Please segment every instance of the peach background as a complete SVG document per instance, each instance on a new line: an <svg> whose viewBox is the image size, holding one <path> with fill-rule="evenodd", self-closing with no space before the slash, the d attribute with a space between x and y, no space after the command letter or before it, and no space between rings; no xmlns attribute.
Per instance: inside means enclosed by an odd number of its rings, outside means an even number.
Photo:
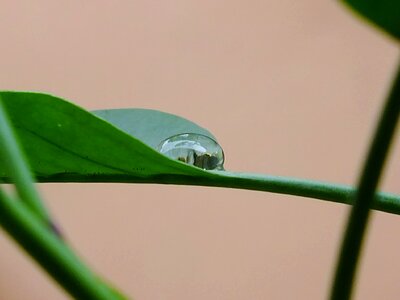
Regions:
<svg viewBox="0 0 400 300"><path fill-rule="evenodd" d="M394 43L355 18L337 2L316 0L250 1L14 1L1 0L0 5L0 89L30 90L50 92L70 100L88 109L128 107L154 108L184 116L208 128L218 137L227 157L226 168L352 184L355 180L380 103L385 94L396 63L398 51ZM104 184L48 184L39 186L52 212L63 228L70 242L85 260L129 295L139 299L323 299L327 296L347 206L296 197L257 192L211 188L151 185ZM390 214L374 213L364 254L355 299L398 299L400 292L400 217ZM0 299L67 299L64 293L56 286L1 231L0 236ZM396 143L382 189L400 194L400 146Z"/></svg>

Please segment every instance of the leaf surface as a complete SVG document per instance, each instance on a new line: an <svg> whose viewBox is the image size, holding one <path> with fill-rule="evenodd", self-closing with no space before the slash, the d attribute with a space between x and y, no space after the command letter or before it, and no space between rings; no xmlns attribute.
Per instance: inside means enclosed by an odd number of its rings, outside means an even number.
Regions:
<svg viewBox="0 0 400 300"><path fill-rule="evenodd" d="M295 195L351 204L354 190L352 187L300 179L257 174L222 171L207 171L164 156L155 150L158 144L167 137L180 133L194 132L203 134L214 138L210 132L190 121L177 116L153 110L135 109L104 110L91 113L63 99L46 94L25 92L0 92L7 111L38 182L104 182L149 183L213 186L265 191ZM372 207L386 212L400 214L400 196L380 192ZM10 182L10 178L0 159L0 182Z"/></svg>
<svg viewBox="0 0 400 300"><path fill-rule="evenodd" d="M177 134L190 133L195 133L205 135L215 140L216 139L209 131L190 121L181 117L171 114L155 110L135 108L137 109L116 109L92 111L93 114L111 123L118 128L153 148L156 149L159 144L166 139Z"/></svg>
<svg viewBox="0 0 400 300"><path fill-rule="evenodd" d="M45 178L65 174L73 174L82 176L119 175L123 174L133 177L144 178L159 174L195 174L202 173L202 170L172 160L162 155L141 141L131 136L102 119L75 105L59 98L45 94L21 92L1 92L8 113L37 178ZM0 177L7 178L4 168L0 168ZM145 141L151 144L155 141L150 139ZM134 110L126 110L129 116ZM104 116L104 111L97 114ZM149 110L150 115L155 114ZM117 111L118 116L122 111ZM141 135L146 135L145 130ZM115 114L111 111L111 117Z"/></svg>

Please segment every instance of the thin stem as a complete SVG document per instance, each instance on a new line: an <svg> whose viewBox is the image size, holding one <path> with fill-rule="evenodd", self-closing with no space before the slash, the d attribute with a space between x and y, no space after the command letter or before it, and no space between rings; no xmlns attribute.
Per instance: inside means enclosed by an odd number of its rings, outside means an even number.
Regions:
<svg viewBox="0 0 400 300"><path fill-rule="evenodd" d="M39 195L33 184L33 178L29 170L27 161L18 143L9 121L0 94L0 158L3 162L14 183L15 183L16 189L20 199L37 215L39 219L51 225L53 225L50 220L48 212L43 204Z"/></svg>
<svg viewBox="0 0 400 300"><path fill-rule="evenodd" d="M117 183L126 183L169 184L221 187L261 191L306 197L346 204L352 205L354 198L355 188L349 186L288 177L265 175L246 173L224 172L216 172L209 176L192 176L167 174L141 178L127 174L116 174L108 175L102 174L90 175L70 174L66 173L62 174L47 176L37 176L38 182L82 182L91 183L95 182L102 183L110 182ZM371 205L372 209L394 214L400 215L400 195L380 192L375 195L375 198ZM0 178L0 181L7 182L7 178Z"/></svg>
<svg viewBox="0 0 400 300"><path fill-rule="evenodd" d="M374 198L374 194L379 182L380 177L391 141L394 134L400 110L400 68L399 66L392 88L380 117L360 178L353 206L350 213L344 237L334 280L331 295L331 300L345 300L350 299L358 260L363 240L364 234L367 228L369 213L369 209Z"/></svg>
<svg viewBox="0 0 400 300"><path fill-rule="evenodd" d="M24 248L28 254L34 258L62 287L76 299L105 299L103 300L125 299L123 296L107 286L82 263L64 243L48 230L22 202L11 199L0 187L0 224L20 246Z"/></svg>

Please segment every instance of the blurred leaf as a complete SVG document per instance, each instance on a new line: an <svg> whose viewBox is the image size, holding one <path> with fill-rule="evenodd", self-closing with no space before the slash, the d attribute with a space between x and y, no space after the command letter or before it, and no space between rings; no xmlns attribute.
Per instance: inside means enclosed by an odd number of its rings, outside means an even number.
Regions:
<svg viewBox="0 0 400 300"><path fill-rule="evenodd" d="M152 110L130 109L96 111L95 115L65 100L45 94L24 92L0 92L5 106L30 163L38 182L110 182L175 184L213 186L256 190L296 195L344 203L351 204L354 189L350 187L300 179L256 174L221 171L207 171L164 156L154 149L163 139L178 133L196 132L212 137L211 133L197 125L180 117ZM400 214L400 197L396 195L380 193L373 204L373 208L388 212ZM0 161L0 181L9 182L10 176Z"/></svg>
<svg viewBox="0 0 400 300"><path fill-rule="evenodd" d="M347 4L364 17L396 38L400 39L400 0L343 0Z"/></svg>

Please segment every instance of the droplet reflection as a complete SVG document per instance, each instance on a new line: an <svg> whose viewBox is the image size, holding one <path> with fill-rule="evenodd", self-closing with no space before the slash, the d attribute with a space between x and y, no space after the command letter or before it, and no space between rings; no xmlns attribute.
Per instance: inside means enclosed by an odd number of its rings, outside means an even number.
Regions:
<svg viewBox="0 0 400 300"><path fill-rule="evenodd" d="M158 147L159 152L171 158L176 159L191 165L207 170L223 170L224 158L224 154L222 149L218 143L212 139L204 135L192 133L186 133L180 134L168 138L162 142Z"/></svg>

